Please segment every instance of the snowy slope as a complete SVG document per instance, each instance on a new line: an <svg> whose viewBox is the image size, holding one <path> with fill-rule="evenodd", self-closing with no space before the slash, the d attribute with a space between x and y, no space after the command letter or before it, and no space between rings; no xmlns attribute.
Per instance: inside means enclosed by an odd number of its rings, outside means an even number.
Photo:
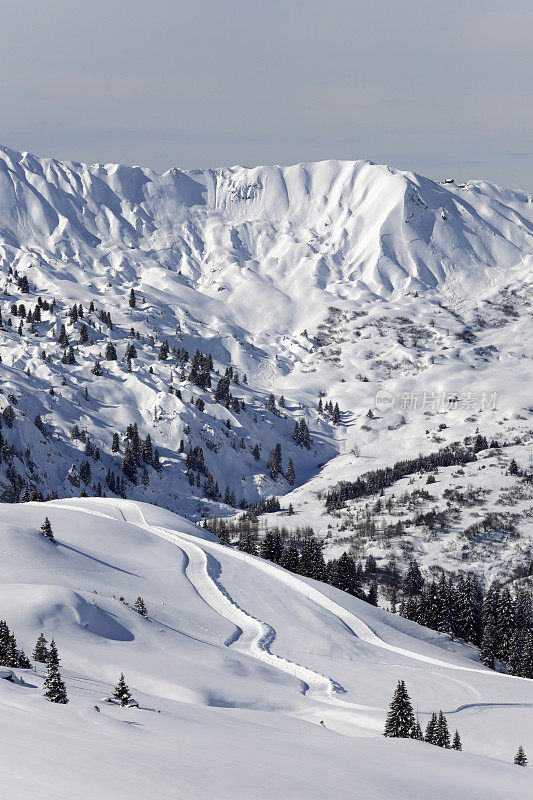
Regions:
<svg viewBox="0 0 533 800"><path fill-rule="evenodd" d="M61 798L71 796L74 778L77 797L143 798L156 789L161 797L194 798L286 797L301 798L345 797L347 788L356 784L359 797L406 797L525 798L531 796L530 772L510 764L518 743L532 750L533 682L488 671L477 662L474 650L368 605L330 587L294 576L270 563L221 547L208 533L177 516L145 504L122 500L90 499L6 506L0 536L0 606L19 643L29 652L39 632L56 637L70 701L66 707L50 705L41 695L43 664L33 671L16 670L25 686L0 681L0 700L4 745L3 785L28 797ZM460 729L465 750L460 754L412 741L384 740L381 733L388 702L399 676L405 679L423 725L430 711L443 707L452 726ZM141 709L122 709L102 703L123 670ZM46 513L52 522L57 543L49 543L37 532ZM130 605L140 593L148 606L148 618L140 617Z"/></svg>
<svg viewBox="0 0 533 800"><path fill-rule="evenodd" d="M161 175L140 167L59 162L0 147L0 342L1 408L14 407L15 423L1 432L13 453L0 462L0 495L11 502L31 490L68 496L114 492L105 479L109 471L121 476L125 429L132 423L160 449L162 470L139 466L137 483L126 481L125 494L192 517L229 515L251 502L276 494L298 511L287 525L311 524L317 533L342 540L352 521L325 516L322 496L340 480L353 480L362 473L478 434L513 447L512 454L526 470L531 464L531 285L533 206L530 196L483 182L441 185L417 175L362 161L184 172L174 168ZM492 492L490 507L498 506L501 491L511 489L505 475L510 458L502 458L489 486L475 467L467 478ZM196 350L212 356L211 387L204 390L190 380L191 358ZM484 573L496 563L503 572L517 552L507 541L496 543L487 560L477 559L475 568ZM531 517L527 495L519 508L520 564L531 558ZM240 380L230 380L230 393L246 406L239 411L214 401L214 386L230 367ZM291 457L296 471L294 487L283 474L272 479L267 466L269 453L280 442L284 471ZM293 423L304 418L311 431L311 449L300 448L292 439ZM459 542L449 561L452 569L463 561L460 534L474 520L464 514L453 531ZM186 472L187 447L202 447L205 470ZM32 327L18 311L34 309L39 297L52 306ZM340 426L318 410L319 396L341 406ZM65 365L58 337L64 323L75 361ZM443 547L417 547L423 563L440 563ZM87 443L70 437L74 425L85 431L100 459L85 454ZM376 394L384 389L394 396L394 406L383 411L376 404ZM270 391L286 402L273 413L264 409ZM68 314L74 303L83 304L84 318L70 323ZM118 361L105 360L106 343L115 344ZM79 481L82 460L90 461L90 479ZM132 341L137 351L129 369L124 353ZM167 340L172 354L159 362L159 347ZM22 293L16 276L28 278L29 293ZM121 451L112 452L112 433L119 433ZM208 472L221 494L206 491ZM88 342L79 344L82 323L88 327ZM394 557L404 559L401 543L394 543ZM130 288L136 292L137 307L128 306ZM101 318L102 312L112 314L112 329ZM176 355L183 347L190 356L185 363ZM98 359L102 374L93 374Z"/></svg>

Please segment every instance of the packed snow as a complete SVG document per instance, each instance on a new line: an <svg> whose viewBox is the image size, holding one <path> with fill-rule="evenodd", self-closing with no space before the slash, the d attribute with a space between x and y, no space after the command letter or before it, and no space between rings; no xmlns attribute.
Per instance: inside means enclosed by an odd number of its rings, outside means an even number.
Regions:
<svg viewBox="0 0 533 800"><path fill-rule="evenodd" d="M4 730L3 784L25 796L68 797L76 780L76 797L144 798L152 794L188 798L282 797L305 798L341 797L355 785L361 798L410 797L527 798L531 791L530 773L511 764L518 744L532 751L533 682L492 672L479 664L476 650L371 606L323 584L297 577L268 562L221 546L210 534L180 517L145 504L106 498L4 506L0 564L2 614L28 653L40 632L56 640L69 698L68 706L53 705L42 697L43 664L15 672L25 684L0 681L0 700ZM443 708L452 727L460 730L464 749L461 754L414 741L386 740L381 736L387 707L398 677L406 681L422 726L432 710ZM140 708L125 708L104 702L122 671ZM56 542L48 542L39 531L45 515L50 519ZM133 601L141 593L149 614L144 618L133 609Z"/></svg>

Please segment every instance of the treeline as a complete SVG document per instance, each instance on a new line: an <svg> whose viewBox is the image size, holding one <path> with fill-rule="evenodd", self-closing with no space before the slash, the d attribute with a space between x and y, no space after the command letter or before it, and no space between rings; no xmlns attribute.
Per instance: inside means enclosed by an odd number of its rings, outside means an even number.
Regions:
<svg viewBox="0 0 533 800"><path fill-rule="evenodd" d="M525 589L519 590L514 598L507 587L491 586L485 594L475 575L446 576L443 572L439 580L424 581L416 564L412 562L404 577L403 588L404 598L400 604L400 614L405 617L442 633L446 633L480 647L480 662L491 668L495 668L497 659L505 664L510 674L526 678L533 678L533 608L531 594Z"/></svg>
<svg viewBox="0 0 533 800"><path fill-rule="evenodd" d="M360 566L345 552L338 558L326 562L323 555L321 542L315 537L312 527L298 528L290 534L286 529L275 527L267 529L260 539L257 522L252 521L248 515L244 515L235 522L227 519L214 519L204 522L204 527L219 537L220 542L226 545L235 545L238 550L269 560L297 574L327 583L372 604L377 605L377 586L372 582L366 594L363 587L364 575Z"/></svg>
<svg viewBox="0 0 533 800"><path fill-rule="evenodd" d="M374 494L392 485L400 479L412 474L430 472L442 467L462 465L476 460L476 453L488 447L485 437L478 435L470 446L453 443L432 454L424 456L420 455L416 458L397 461L393 466L370 471L360 476L353 482L345 481L341 482L332 488L326 495L325 504L328 512L342 508L346 501L356 499Z"/></svg>

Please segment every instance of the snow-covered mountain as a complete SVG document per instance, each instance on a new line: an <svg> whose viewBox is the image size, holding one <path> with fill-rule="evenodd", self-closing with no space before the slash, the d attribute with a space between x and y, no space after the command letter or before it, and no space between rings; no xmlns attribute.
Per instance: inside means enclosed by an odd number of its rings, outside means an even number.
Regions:
<svg viewBox="0 0 533 800"><path fill-rule="evenodd" d="M507 571L511 560L530 560L529 476L531 320L530 278L533 253L533 198L485 182L441 183L367 162L325 162L292 166L156 173L146 168L60 162L2 148L0 152L0 277L2 405L8 409L0 476L4 499L102 493L146 500L193 517L230 514L272 494L297 511L284 525L310 524L333 547L360 546L354 518L365 510L348 505L329 513L323 498L337 484L406 457L431 454L453 442L472 442L478 433L496 447L477 453L491 467L483 472L477 462L453 478L453 467L438 475L429 498L419 500L420 513L448 501L442 491L464 492L466 482L485 492L481 503L460 509L443 529L451 568L467 558L486 570L486 553L465 553L463 533L483 510L511 514L520 542L495 534L488 558L491 565ZM392 537L388 554L403 559L403 544L409 541L424 563L442 563L443 547L406 525L401 543ZM511 458L519 462L521 474L507 479ZM292 438L302 419L311 437ZM379 533L392 519L375 512ZM124 449L135 450L133 456L123 472ZM339 416L318 409L339 404ZM395 498L406 487L391 486ZM277 465L270 457L279 443ZM118 360L107 357L112 344ZM160 466L151 454L158 447Z"/></svg>
<svg viewBox="0 0 533 800"><path fill-rule="evenodd" d="M238 517L248 508L248 525L304 547L314 529L329 560L347 552L367 575L395 573L415 558L428 580L441 572L476 572L486 588L496 579L515 590L530 583L533 563L531 417L533 198L486 182L441 183L367 162L325 162L292 166L156 172L138 167L66 163L0 148L0 500L0 614L29 655L40 632L57 642L69 705L48 703L43 697L44 664L0 666L0 711L5 724L2 782L14 794L41 798L96 797L134 800L149 797L317 800L353 795L369 798L530 798L530 772L510 764L519 744L532 753L533 682L482 667L478 648L378 608L338 589L221 543L196 521ZM463 753L381 736L390 699L399 679L405 680L422 728L440 708L462 735ZM105 702L122 670L140 709ZM533 634L524 611L512 645L530 653ZM464 607L478 615L476 632L490 629L474 591ZM392 583L377 599L396 608ZM19 658L0 624L0 647ZM55 542L40 533L47 516ZM134 610L138 596L146 603L147 616Z"/></svg>
<svg viewBox="0 0 533 800"><path fill-rule="evenodd" d="M3 506L0 562L0 605L19 647L30 653L40 633L56 642L69 705L48 703L42 696L46 665L34 662L34 670L0 668L0 706L3 735L2 786L7 795L54 800L70 797L142 800L150 796L188 798L321 800L353 793L365 798L467 798L473 800L525 799L531 797L531 772L511 764L518 744L532 752L533 681L490 672L477 661L477 650L373 607L327 585L293 575L275 565L220 545L211 535L170 512L132 501L89 498ZM452 730L460 730L463 753L417 741L385 738L381 735L389 700L399 678L405 680L423 728L433 710L444 709ZM122 671L138 707L122 707L107 700ZM49 541L39 533L46 514L56 541ZM136 612L133 604L140 594L146 604L146 617Z"/></svg>

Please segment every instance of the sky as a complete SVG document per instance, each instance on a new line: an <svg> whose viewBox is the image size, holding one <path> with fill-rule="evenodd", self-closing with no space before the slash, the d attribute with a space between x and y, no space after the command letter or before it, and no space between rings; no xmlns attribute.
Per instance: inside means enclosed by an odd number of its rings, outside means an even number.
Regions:
<svg viewBox="0 0 533 800"><path fill-rule="evenodd" d="M232 165L285 164L324 159L366 159L438 178L487 178L507 186L533 191L533 3L529 0L449 0L439 3L428 0L211 0L89 0L0 0L0 144L46 156L88 162L123 162L165 170L175 165L183 169Z"/></svg>

